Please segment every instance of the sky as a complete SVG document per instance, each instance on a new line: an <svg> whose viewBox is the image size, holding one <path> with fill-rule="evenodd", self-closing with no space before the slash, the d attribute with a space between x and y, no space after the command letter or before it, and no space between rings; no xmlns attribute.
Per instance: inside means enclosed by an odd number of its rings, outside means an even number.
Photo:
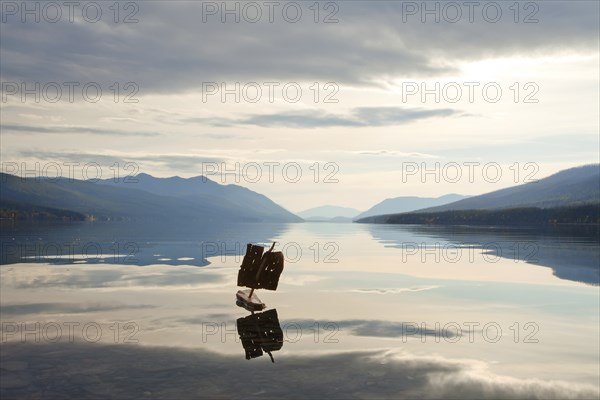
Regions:
<svg viewBox="0 0 600 400"><path fill-rule="evenodd" d="M173 1L89 2L67 5L62 2L1 2L0 32L0 130L2 171L21 175L68 176L77 179L111 178L143 173L161 177L205 175L219 183L241 185L266 195L292 212L329 204L364 210L387 198L402 196L439 196L450 193L474 195L539 179L566 168L600 161L599 93L600 82L599 3L595 1L423 2L382 1L212 2Z"/></svg>

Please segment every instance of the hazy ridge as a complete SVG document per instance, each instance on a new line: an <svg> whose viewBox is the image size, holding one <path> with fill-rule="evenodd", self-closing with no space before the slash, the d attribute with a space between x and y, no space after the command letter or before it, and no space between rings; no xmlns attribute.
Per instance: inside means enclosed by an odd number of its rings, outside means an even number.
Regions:
<svg viewBox="0 0 600 400"><path fill-rule="evenodd" d="M177 219L206 222L231 221L254 222L264 221L275 222L299 222L301 219L270 200L265 196L235 185L221 185L202 177L185 179L179 178L156 178L142 173L136 182L86 181L63 178L54 179L36 178L24 178L2 173L0 177L2 184L0 195L0 207L9 212L11 204L46 207L54 209L71 211L100 219L123 219L150 220Z"/></svg>

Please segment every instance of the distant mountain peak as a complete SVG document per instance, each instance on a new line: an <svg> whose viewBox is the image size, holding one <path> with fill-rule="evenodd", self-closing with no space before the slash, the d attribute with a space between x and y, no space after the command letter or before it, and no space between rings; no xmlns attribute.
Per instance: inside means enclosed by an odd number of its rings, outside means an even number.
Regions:
<svg viewBox="0 0 600 400"><path fill-rule="evenodd" d="M371 216L389 214L393 214L414 211L423 208L437 206L467 198L468 196L457 194L447 194L442 196L436 197L403 196L392 198L388 198L375 205L368 210L354 217L355 220Z"/></svg>

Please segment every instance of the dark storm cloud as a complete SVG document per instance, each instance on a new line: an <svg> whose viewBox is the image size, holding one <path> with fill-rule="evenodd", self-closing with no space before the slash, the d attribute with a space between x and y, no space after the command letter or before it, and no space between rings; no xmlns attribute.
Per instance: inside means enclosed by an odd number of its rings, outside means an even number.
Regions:
<svg viewBox="0 0 600 400"><path fill-rule="evenodd" d="M203 82L266 81L331 81L350 84L381 83L393 77L413 78L430 77L456 71L459 62L497 57L551 55L564 51L596 53L598 45L598 2L530 2L540 8L533 16L534 24L522 21L535 10L521 8L517 20L508 3L502 2L502 18L496 23L487 22L482 16L483 2L474 10L473 22L469 22L469 9L462 8L462 19L452 24L443 14L440 23L435 23L432 16L423 24L419 14L403 18L403 7L408 2L353 1L339 3L338 24L314 23L307 3L303 3L304 16L299 23L287 23L277 12L274 24L267 22L266 17L257 22L221 23L219 15L208 18L208 22L202 22L202 2L139 2L138 24L113 23L109 14L99 22L22 23L12 15L2 24L1 67L3 80L12 81L125 83L130 81L138 84L141 94L153 92L169 93L199 90ZM421 8L423 2L414 2Z"/></svg>
<svg viewBox="0 0 600 400"><path fill-rule="evenodd" d="M330 114L319 111L309 110L294 112L250 115L244 118L191 118L184 120L185 122L207 124L217 127L225 127L241 125L253 125L263 127L313 128L334 127L375 127L399 125L423 119L456 115L463 115L459 111L451 109L437 109L429 110L417 108L389 107L360 107L352 110L348 116Z"/></svg>

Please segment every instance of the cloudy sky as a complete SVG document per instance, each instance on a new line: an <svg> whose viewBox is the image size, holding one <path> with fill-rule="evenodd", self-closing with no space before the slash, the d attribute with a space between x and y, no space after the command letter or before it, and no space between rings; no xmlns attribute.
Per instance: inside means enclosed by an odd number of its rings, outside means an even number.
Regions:
<svg viewBox="0 0 600 400"><path fill-rule="evenodd" d="M1 2L0 77L2 82L1 155L4 172L38 168L41 174L54 175L57 163L66 176L72 162L75 179L84 176L81 166L98 165L103 178L142 172L162 177L208 175L219 183L238 183L266 195L292 211L328 204L365 209L386 198L407 195L437 196L449 193L477 194L543 177L564 168L599 161L599 3L594 1L482 2L395 2L391 1L203 2L181 1L84 2L70 8L62 2ZM85 174L93 179L98 168Z"/></svg>

